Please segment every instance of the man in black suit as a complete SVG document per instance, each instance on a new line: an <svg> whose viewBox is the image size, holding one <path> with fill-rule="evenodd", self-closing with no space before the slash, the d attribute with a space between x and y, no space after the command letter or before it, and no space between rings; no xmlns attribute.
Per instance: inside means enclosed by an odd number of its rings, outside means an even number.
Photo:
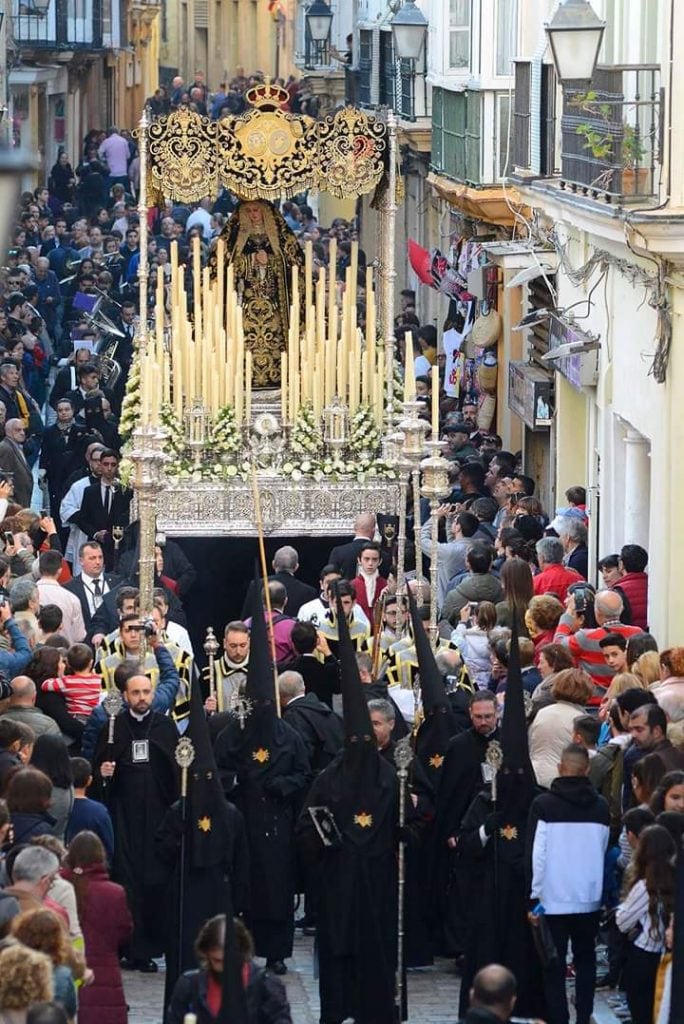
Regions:
<svg viewBox="0 0 684 1024"><path fill-rule="evenodd" d="M83 464L83 440L86 432L75 423L73 406L70 400L62 398L57 406L57 421L44 432L40 456L40 470L46 473L51 515L59 530L61 526L59 515L61 501L65 493L66 482L73 472Z"/></svg>
<svg viewBox="0 0 684 1024"><path fill-rule="evenodd" d="M13 500L23 508L30 507L34 481L23 450L23 446L26 438L26 432L23 421L19 419L9 419L5 425L5 437L0 443L0 475L7 475L13 481Z"/></svg>
<svg viewBox="0 0 684 1024"><path fill-rule="evenodd" d="M102 604L106 595L117 588L121 581L120 577L104 572L104 554L101 544L93 539L81 545L78 554L81 573L64 585L64 588L79 598L86 630L89 630L94 615Z"/></svg>
<svg viewBox="0 0 684 1024"><path fill-rule="evenodd" d="M71 518L71 522L75 522L88 538L98 541L102 546L106 568L111 571L114 560L114 545L112 531L115 526L125 527L128 523L132 490L122 489L117 480L119 457L112 449L103 449L100 459L101 475L99 482L90 485L85 489L80 510Z"/></svg>
<svg viewBox="0 0 684 1024"><path fill-rule="evenodd" d="M331 551L327 561L337 566L344 579L351 580L358 575L358 558L362 547L375 537L376 517L374 513L361 513L354 522L354 538L349 542L343 545L335 546ZM380 575L387 579L391 566L391 552L385 549L381 554L381 561L379 567Z"/></svg>
<svg viewBox="0 0 684 1024"><path fill-rule="evenodd" d="M298 552L293 547L285 546L276 550L272 563L274 574L269 576L269 582L276 581L282 583L287 593L287 614L296 617L300 608L304 603L314 600L318 595L315 589L297 579L295 575L299 567L299 559ZM246 618L251 614L254 580L249 586L243 607L242 618Z"/></svg>
<svg viewBox="0 0 684 1024"><path fill-rule="evenodd" d="M326 640L317 631L312 622L297 622L292 631L290 639L297 655L291 666L292 670L300 674L304 680L306 694L312 693L331 709L333 705L333 694L340 693L339 662L331 653ZM317 652L324 658L320 661Z"/></svg>

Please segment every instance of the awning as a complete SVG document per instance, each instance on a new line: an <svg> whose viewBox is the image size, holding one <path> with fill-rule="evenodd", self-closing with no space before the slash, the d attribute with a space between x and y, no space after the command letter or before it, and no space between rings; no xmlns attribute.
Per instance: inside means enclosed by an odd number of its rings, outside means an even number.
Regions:
<svg viewBox="0 0 684 1024"><path fill-rule="evenodd" d="M491 224L512 227L516 221L512 208L528 219L531 215L531 211L523 202L516 188L507 188L505 197L501 186L493 186L478 188L454 181L443 175L430 172L426 179L428 183L441 198L458 209L469 218Z"/></svg>

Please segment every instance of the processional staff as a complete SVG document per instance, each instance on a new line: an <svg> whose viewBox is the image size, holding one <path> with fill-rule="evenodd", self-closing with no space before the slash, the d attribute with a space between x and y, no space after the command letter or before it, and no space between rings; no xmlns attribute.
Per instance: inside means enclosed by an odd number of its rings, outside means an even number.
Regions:
<svg viewBox="0 0 684 1024"><path fill-rule="evenodd" d="M186 848L186 811L188 770L195 759L195 750L192 742L188 737L184 736L178 740L175 751L175 759L181 770L180 810L182 827L180 852L179 894L178 943L179 957L183 947L184 925L185 870Z"/></svg>
<svg viewBox="0 0 684 1024"><path fill-rule="evenodd" d="M397 742L394 751L394 757L399 783L399 836L398 859L398 897L397 920L397 963L395 985L396 1020L401 1022L402 1016L404 977L404 905L406 858L405 850L406 844L404 833L406 817L406 801L409 767L414 756L409 735Z"/></svg>

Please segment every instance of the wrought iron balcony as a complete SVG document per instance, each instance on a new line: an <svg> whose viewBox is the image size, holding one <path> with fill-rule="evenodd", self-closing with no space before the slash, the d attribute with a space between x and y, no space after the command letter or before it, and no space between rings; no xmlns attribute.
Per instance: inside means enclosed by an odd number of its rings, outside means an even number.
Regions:
<svg viewBox="0 0 684 1024"><path fill-rule="evenodd" d="M561 124L561 187L596 200L620 204L633 199L646 199L657 195L660 164L662 125L662 105L659 80L660 70L658 65L626 65L597 67L590 87L585 93L566 89Z"/></svg>
<svg viewBox="0 0 684 1024"><path fill-rule="evenodd" d="M12 11L12 32L15 42L25 49L58 50L97 50L103 48L103 0L51 0L45 10L39 9L32 0L13 0Z"/></svg>

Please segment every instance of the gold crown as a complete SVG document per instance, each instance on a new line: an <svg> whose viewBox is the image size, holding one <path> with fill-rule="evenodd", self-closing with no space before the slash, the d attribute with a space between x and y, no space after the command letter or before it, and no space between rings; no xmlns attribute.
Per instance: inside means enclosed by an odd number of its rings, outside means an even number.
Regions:
<svg viewBox="0 0 684 1024"><path fill-rule="evenodd" d="M245 99L250 106L266 111L280 109L282 105L289 101L289 94L283 87L271 84L270 80L266 79L266 81L250 88L245 94Z"/></svg>

